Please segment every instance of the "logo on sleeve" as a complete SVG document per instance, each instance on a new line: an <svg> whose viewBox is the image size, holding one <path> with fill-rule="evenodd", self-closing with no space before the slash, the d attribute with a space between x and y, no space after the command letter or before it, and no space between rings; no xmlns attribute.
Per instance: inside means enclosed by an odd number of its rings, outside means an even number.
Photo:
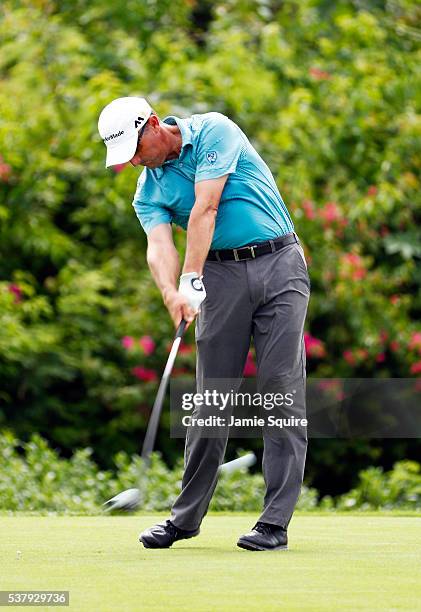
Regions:
<svg viewBox="0 0 421 612"><path fill-rule="evenodd" d="M215 151L208 151L206 155L207 160L210 164L214 164L216 162L217 158L217 152Z"/></svg>

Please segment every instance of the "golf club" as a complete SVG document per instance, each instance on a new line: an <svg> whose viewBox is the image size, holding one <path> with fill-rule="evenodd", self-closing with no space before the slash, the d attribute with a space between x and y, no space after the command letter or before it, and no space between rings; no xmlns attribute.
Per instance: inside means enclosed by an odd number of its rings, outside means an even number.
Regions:
<svg viewBox="0 0 421 612"><path fill-rule="evenodd" d="M186 327L186 322L183 318L178 327L161 380L151 413L145 437L142 448L141 457L143 460L145 469L149 466L150 456L154 447L164 400L170 377L178 351L180 343ZM126 490L107 501L103 505L106 510L114 510L119 509L121 510L132 511L140 504L141 498L142 481L138 489L134 488Z"/></svg>
<svg viewBox="0 0 421 612"><path fill-rule="evenodd" d="M134 511L139 506L141 499L141 494L139 489L133 488L125 491L111 498L104 506L107 505L107 510L117 510ZM219 471L220 475L227 475L244 468L248 468L256 463L256 455L252 452L228 462L220 466Z"/></svg>
<svg viewBox="0 0 421 612"><path fill-rule="evenodd" d="M186 321L182 320L176 332L175 338L167 361L151 414L142 448L141 456L146 470L149 464L150 456L154 448L161 413L166 391L179 347L186 325ZM134 488L128 489L118 494L103 504L105 510L110 511L116 510L133 511L140 505L144 480L142 474L139 484L139 488ZM220 466L219 472L223 474L228 474L242 468L248 468L256 462L256 458L253 452L226 463Z"/></svg>

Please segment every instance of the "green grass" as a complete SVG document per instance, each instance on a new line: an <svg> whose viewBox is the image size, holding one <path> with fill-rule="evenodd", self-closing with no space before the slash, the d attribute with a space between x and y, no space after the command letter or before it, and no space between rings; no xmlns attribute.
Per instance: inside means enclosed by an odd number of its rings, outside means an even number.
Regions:
<svg viewBox="0 0 421 612"><path fill-rule="evenodd" d="M170 550L145 550L136 539L139 531L161 520L165 516L105 517L42 517L26 516L0 517L0 589L47 589L70 590L70 610L97 612L115 612L169 610L207 611L236 610L421 610L421 518L417 516L397 516L381 514L301 514L295 516L289 528L290 549L286 551L255 553L238 549L235 544L238 536L249 529L256 517L248 515L209 515L203 523L201 536L191 540L177 543ZM20 560L15 554L21 550Z"/></svg>

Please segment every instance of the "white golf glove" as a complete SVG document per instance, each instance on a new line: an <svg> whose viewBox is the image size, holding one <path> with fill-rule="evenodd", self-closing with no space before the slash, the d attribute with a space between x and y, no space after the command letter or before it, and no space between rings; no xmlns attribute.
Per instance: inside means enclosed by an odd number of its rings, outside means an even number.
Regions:
<svg viewBox="0 0 421 612"><path fill-rule="evenodd" d="M179 292L187 298L189 304L194 311L197 312L201 303L206 299L206 291L201 278L195 271L190 273L181 274L179 286Z"/></svg>

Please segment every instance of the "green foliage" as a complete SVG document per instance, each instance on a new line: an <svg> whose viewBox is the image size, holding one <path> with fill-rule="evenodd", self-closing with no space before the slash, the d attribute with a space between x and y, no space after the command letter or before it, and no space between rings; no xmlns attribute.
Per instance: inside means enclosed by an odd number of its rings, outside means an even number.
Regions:
<svg viewBox="0 0 421 612"><path fill-rule="evenodd" d="M231 116L243 128L271 167L307 253L313 289L306 332L308 371L315 376L404 377L421 373L420 211L419 13L419 4L411 0L372 3L310 0L271 3L264 0L242 0L211 4L185 0L121 1L3 0L0 13L0 425L12 427L25 440L36 430L70 455L75 447L92 447L103 467L123 447L131 455L138 449L173 329L144 263L146 242L131 205L138 171L129 166L118 172L104 169L105 150L95 127L101 108L116 96L146 95L161 116L218 110ZM310 450L311 470L321 473L327 464L335 471L335 450L324 460ZM173 464L179 449L164 430L159 448ZM186 352L178 360L179 373L194 372L194 354ZM151 335L156 345L153 351L143 349L138 340ZM174 231L181 254L184 247L183 235ZM134 345L124 344L124 338L134 338ZM185 342L192 346L192 329Z"/></svg>
<svg viewBox="0 0 421 612"><path fill-rule="evenodd" d="M138 455L129 456L126 452L119 452L114 458L114 470L100 470L92 458L92 448L79 449L69 459L65 459L42 438L37 433L26 443L20 442L11 432L3 432L0 436L0 511L77 514L101 514L104 501L125 490L138 486L140 474L144 488L143 511L168 511L180 490L183 468L182 460L178 461L174 469L169 469L158 453L154 453L149 468L145 470L142 460ZM319 503L317 491L304 485L297 506L301 510L393 510L421 510L421 465L411 461L396 462L392 471L385 472L380 468L374 467L361 471L357 488L335 499L326 495ZM243 469L220 477L209 509L216 511L261 512L265 487L261 473L250 474Z"/></svg>
<svg viewBox="0 0 421 612"><path fill-rule="evenodd" d="M157 452L153 454L150 465L146 471L138 454L131 457L122 451L114 457L115 472L99 470L92 458L92 448L79 449L70 459L61 458L57 451L51 448L45 440L35 433L27 443L20 442L11 432L3 432L0 436L0 510L36 512L41 513L96 514L102 511L101 506L107 499L127 489L138 486L140 474L144 483L142 511L165 511L169 509L180 490L183 466L180 459L174 469L169 469ZM249 475L245 469L221 477L210 507L215 510L260 512L264 491L262 474ZM304 486L298 507L302 509L311 509L317 505L317 492Z"/></svg>
<svg viewBox="0 0 421 612"><path fill-rule="evenodd" d="M336 504L336 509L345 510L360 509L364 510L391 509L410 509L419 510L421 506L421 465L413 461L400 461L395 464L393 470L386 472L380 467L371 467L360 472L358 486L346 494L339 497Z"/></svg>

